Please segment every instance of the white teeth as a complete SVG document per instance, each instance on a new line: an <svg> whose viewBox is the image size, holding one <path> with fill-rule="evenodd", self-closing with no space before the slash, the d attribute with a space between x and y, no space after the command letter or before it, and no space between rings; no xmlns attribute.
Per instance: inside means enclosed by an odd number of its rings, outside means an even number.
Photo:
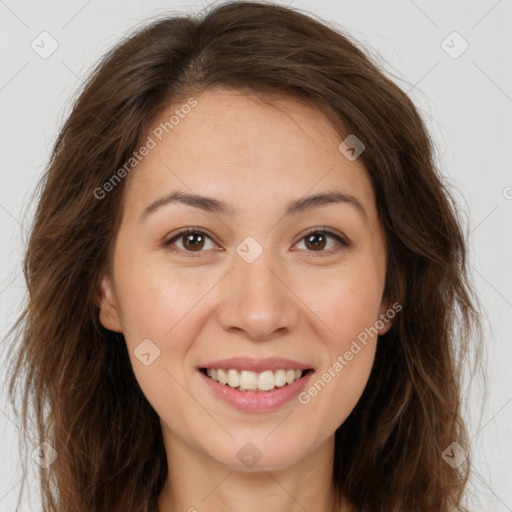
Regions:
<svg viewBox="0 0 512 512"><path fill-rule="evenodd" d="M278 370L274 373L275 385L277 387L281 387L285 385L286 383L286 371L284 370Z"/></svg>
<svg viewBox="0 0 512 512"><path fill-rule="evenodd" d="M263 391L267 391L272 389L275 387L274 384L275 380L274 373L271 371L265 371L258 374L258 389Z"/></svg>
<svg viewBox="0 0 512 512"><path fill-rule="evenodd" d="M227 382L227 374L222 369L218 369L217 372L218 381L223 385L225 385Z"/></svg>
<svg viewBox="0 0 512 512"><path fill-rule="evenodd" d="M262 392L271 390L277 387L281 387L287 384L289 385L301 378L303 370L288 370L280 369L275 371L267 370L259 373L245 370L239 371L235 369L213 369L207 368L206 373L209 377L223 385L227 385L232 388L242 391L255 392Z"/></svg>
<svg viewBox="0 0 512 512"><path fill-rule="evenodd" d="M230 369L228 372L228 380L227 382L229 386L235 388L240 386L240 375L236 370Z"/></svg>
<svg viewBox="0 0 512 512"><path fill-rule="evenodd" d="M240 388L247 390L256 390L258 387L258 374L254 372L242 370L240 373L240 382L239 384ZM237 373L237 370L231 370Z"/></svg>
<svg viewBox="0 0 512 512"><path fill-rule="evenodd" d="M294 370L287 370L286 373L286 380L287 384L291 384L295 379L295 376L296 374Z"/></svg>

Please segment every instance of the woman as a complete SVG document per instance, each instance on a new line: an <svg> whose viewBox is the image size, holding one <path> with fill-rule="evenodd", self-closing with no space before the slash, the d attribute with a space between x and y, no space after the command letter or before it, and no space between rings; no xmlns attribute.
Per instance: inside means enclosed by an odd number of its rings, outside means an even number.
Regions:
<svg viewBox="0 0 512 512"><path fill-rule="evenodd" d="M299 11L268 3L234 2L216 7L201 19L179 16L161 19L142 29L108 53L87 82L57 140L42 186L24 266L30 299L17 325L20 334L10 391L20 382L27 389L21 411L27 436L28 396L33 402L39 431L31 446L37 446L44 511L297 511L463 511L463 492L469 473L468 437L460 409L459 372L478 318L467 276L464 239L453 202L434 167L432 146L422 119L408 97L341 33Z"/></svg>

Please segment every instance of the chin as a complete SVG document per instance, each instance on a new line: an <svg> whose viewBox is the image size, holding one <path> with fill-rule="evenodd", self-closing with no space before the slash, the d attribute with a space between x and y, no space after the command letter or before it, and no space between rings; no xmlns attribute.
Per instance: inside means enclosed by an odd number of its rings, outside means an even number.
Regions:
<svg viewBox="0 0 512 512"><path fill-rule="evenodd" d="M265 439L268 432L258 438L252 438L245 436L238 441L234 439L206 450L210 457L233 471L255 472L284 470L300 462L307 454L305 441L298 442L294 437L277 436L273 439L269 438L276 433L271 433L268 439Z"/></svg>

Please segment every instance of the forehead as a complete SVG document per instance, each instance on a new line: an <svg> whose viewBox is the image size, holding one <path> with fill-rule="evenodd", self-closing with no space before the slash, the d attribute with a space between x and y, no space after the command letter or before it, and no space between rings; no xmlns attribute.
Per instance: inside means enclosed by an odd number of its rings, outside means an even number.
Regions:
<svg viewBox="0 0 512 512"><path fill-rule="evenodd" d="M266 97L239 91L217 88L208 90L193 98L196 106L183 108L192 103L186 99L172 104L158 116L146 137L150 137L152 147L130 175L128 180L125 206L136 215L158 196L176 189L207 195L233 204L235 211L258 211L266 204L287 202L305 195L327 190L337 190L357 196L369 212L375 214L372 185L361 159L348 160L338 148L343 138L331 125L319 108L291 97Z"/></svg>

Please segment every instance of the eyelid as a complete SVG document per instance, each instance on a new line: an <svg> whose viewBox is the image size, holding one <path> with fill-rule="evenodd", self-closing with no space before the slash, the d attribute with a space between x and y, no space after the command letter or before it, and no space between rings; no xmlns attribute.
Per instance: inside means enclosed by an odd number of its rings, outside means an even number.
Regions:
<svg viewBox="0 0 512 512"><path fill-rule="evenodd" d="M299 241L300 241L307 236L314 233L323 233L331 236L337 239L343 245L347 247L351 245L351 243L346 236L341 233L334 230L325 226L317 227L307 228L306 232L302 233L297 241L294 245Z"/></svg>
<svg viewBox="0 0 512 512"><path fill-rule="evenodd" d="M191 226L177 231L172 233L165 237L164 241L162 243L162 247L166 248L175 241L188 234L201 234L206 236L212 240L215 244L219 245L216 240L216 238L210 232L203 228L195 227ZM189 253L193 253L193 251L186 251ZM199 253L205 251L196 251Z"/></svg>

